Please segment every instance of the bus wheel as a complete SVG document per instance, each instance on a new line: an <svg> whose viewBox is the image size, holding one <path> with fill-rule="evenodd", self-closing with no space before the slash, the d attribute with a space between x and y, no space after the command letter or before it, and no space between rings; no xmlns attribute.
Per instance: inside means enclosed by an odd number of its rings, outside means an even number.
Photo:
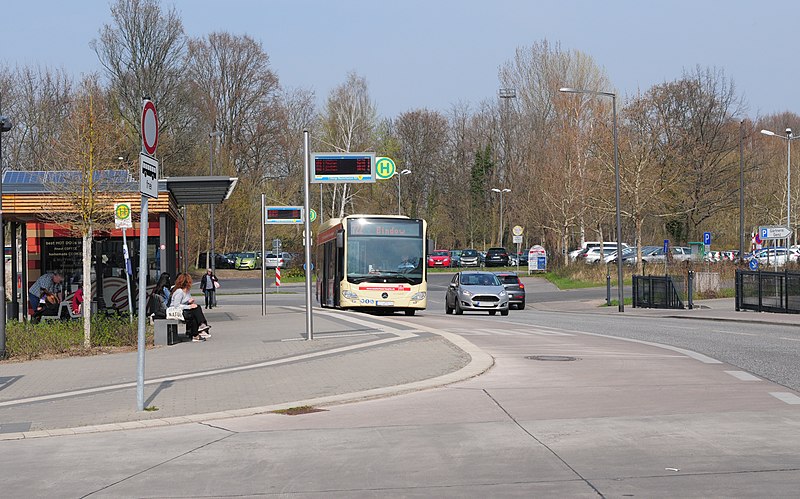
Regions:
<svg viewBox="0 0 800 499"><path fill-rule="evenodd" d="M405 310L404 312L406 316L411 316L415 315L415 310L413 309L408 309L410 310Z"/></svg>

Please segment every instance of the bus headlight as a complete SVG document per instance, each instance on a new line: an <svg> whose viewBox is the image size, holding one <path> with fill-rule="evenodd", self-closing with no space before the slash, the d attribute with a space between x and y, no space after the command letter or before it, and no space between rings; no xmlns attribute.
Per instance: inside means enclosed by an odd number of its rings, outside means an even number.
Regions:
<svg viewBox="0 0 800 499"><path fill-rule="evenodd" d="M426 298L426 292L417 292L419 293L415 293L411 298L412 301L416 301L425 300Z"/></svg>
<svg viewBox="0 0 800 499"><path fill-rule="evenodd" d="M347 299L355 301L356 300L358 300L358 295L352 291L346 290L342 292L342 296Z"/></svg>

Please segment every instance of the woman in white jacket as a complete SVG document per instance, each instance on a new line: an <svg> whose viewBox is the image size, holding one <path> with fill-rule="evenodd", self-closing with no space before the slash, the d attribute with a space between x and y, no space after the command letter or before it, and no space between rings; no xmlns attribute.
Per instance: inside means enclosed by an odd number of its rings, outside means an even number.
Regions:
<svg viewBox="0 0 800 499"><path fill-rule="evenodd" d="M190 335L193 342L205 341L210 335L209 330L210 328L200 306L196 304L190 293L192 282L191 275L184 273L180 273L176 279L172 292L170 304L171 307L179 307L183 310L183 314L188 326Z"/></svg>

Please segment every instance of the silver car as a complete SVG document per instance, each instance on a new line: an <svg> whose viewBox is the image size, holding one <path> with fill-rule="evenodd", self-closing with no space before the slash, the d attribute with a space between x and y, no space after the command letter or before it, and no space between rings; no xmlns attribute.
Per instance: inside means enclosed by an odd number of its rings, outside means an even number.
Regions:
<svg viewBox="0 0 800 499"><path fill-rule="evenodd" d="M506 289L494 273L478 271L465 271L456 273L448 287L445 302L446 314L452 314L454 310L456 314L462 314L464 310L471 311L487 311L491 315L495 315L498 310L505 317L509 312L509 298Z"/></svg>

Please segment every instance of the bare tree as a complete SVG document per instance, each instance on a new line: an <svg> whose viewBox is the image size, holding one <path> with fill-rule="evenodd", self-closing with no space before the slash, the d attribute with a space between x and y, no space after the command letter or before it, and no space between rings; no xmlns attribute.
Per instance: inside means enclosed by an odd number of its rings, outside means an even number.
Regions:
<svg viewBox="0 0 800 499"><path fill-rule="evenodd" d="M365 152L374 147L376 119L377 114L375 106L370 99L366 79L351 71L344 83L331 91L320 119L321 138L324 142L345 152ZM331 200L331 213L338 217L344 216L348 205L352 203L353 192L348 184L334 184Z"/></svg>

